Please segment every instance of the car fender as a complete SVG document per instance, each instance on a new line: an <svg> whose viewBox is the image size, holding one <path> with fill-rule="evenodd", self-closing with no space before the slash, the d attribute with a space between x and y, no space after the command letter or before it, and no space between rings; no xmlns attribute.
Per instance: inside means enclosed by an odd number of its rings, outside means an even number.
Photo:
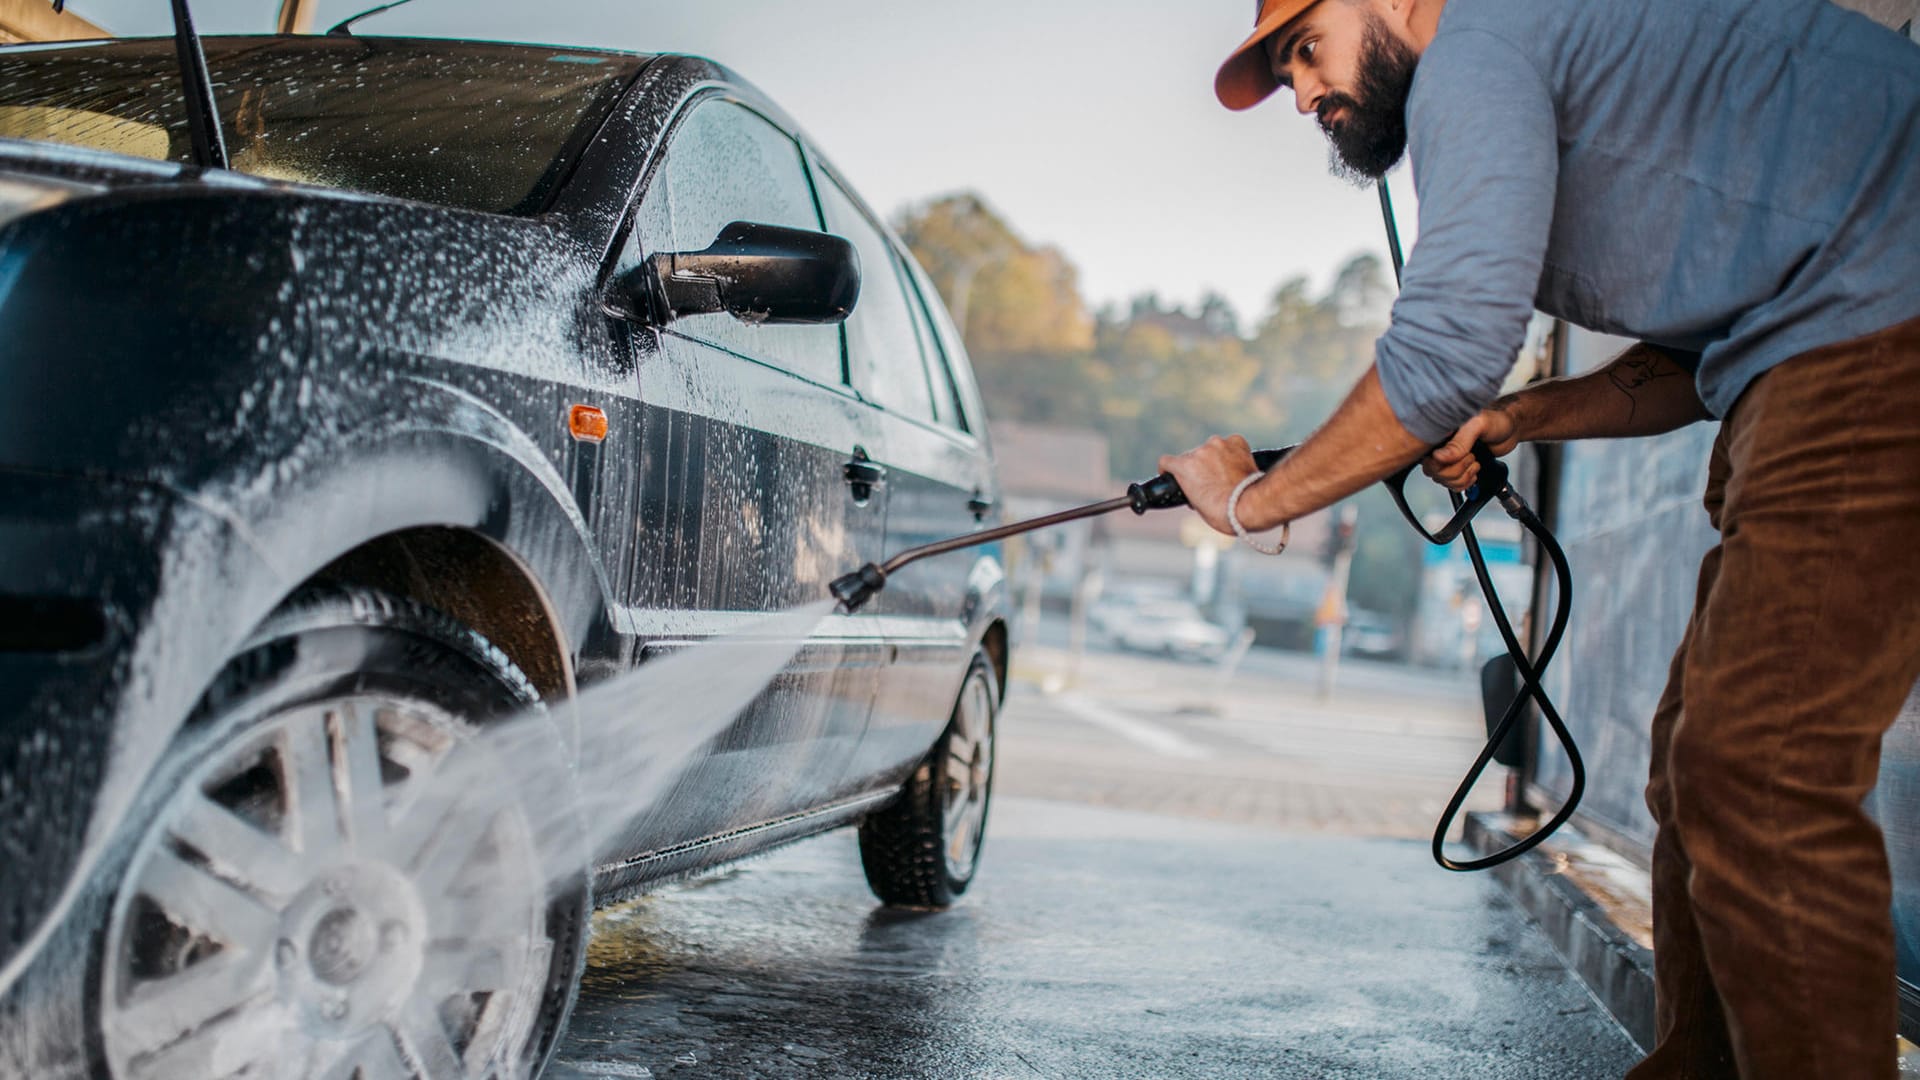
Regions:
<svg viewBox="0 0 1920 1080"><path fill-rule="evenodd" d="M612 607L610 587L593 554L589 532L559 469L521 429L484 403L452 386L414 379L410 422L390 429L311 438L287 458L230 470L193 491L152 484L111 484L115 510L80 510L100 489L83 482L44 478L64 489L49 498L75 502L72 514L49 502L48 519L67 518L79 529L123 533L111 548L126 558L92 559L105 577L91 583L109 603L120 634L89 667L26 686L26 722L5 736L47 745L42 716L63 768L51 774L34 768L32 755L12 755L19 773L0 785L0 817L35 823L31 857L8 868L10 879L44 883L20 889L0 942L0 994L5 992L81 896L111 884L90 879L121 836L129 809L205 689L252 632L291 592L336 558L379 536L419 527L465 528L491 540L515 559L541 591L568 656ZM39 580L63 576L52 567Z"/></svg>
<svg viewBox="0 0 1920 1080"><path fill-rule="evenodd" d="M965 614L969 642L974 649L986 648L995 661L1000 691L1004 692L1009 676L1011 646L1010 631L1007 626L1009 605L1007 580L999 546L995 544L977 557L967 579ZM1000 629L998 645L987 639L997 625Z"/></svg>

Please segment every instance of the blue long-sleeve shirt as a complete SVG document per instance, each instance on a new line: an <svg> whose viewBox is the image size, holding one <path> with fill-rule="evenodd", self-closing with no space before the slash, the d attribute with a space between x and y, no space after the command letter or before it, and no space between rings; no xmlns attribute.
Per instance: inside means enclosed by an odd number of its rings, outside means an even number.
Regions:
<svg viewBox="0 0 1920 1080"><path fill-rule="evenodd" d="M1414 80L1407 113L1421 227L1389 329L1376 346L1379 374L1394 413L1413 434L1436 444L1493 399L1510 368L1533 308L1589 328L1702 354L1695 381L1706 407L1723 417L1755 377L1794 355L1920 317L1920 47L1863 17L1820 0L1449 0Z"/></svg>

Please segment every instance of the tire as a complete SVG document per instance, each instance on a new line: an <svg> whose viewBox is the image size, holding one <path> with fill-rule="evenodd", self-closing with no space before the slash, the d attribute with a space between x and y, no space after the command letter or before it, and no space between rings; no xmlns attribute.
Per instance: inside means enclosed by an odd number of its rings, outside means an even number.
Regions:
<svg viewBox="0 0 1920 1080"><path fill-rule="evenodd" d="M990 806L999 693L992 660L981 650L972 659L946 730L894 800L867 817L858 831L863 870L873 894L888 906L938 910L952 905L967 889L976 875Z"/></svg>
<svg viewBox="0 0 1920 1080"><path fill-rule="evenodd" d="M116 1080L185 1076L420 1078L538 1075L557 1043L579 988L589 913L584 836L563 743L526 676L486 639L439 611L370 590L327 586L301 592L267 620L216 677L131 818L112 903L95 941L87 997L98 1073ZM479 727L514 716L512 754L471 736Z"/></svg>

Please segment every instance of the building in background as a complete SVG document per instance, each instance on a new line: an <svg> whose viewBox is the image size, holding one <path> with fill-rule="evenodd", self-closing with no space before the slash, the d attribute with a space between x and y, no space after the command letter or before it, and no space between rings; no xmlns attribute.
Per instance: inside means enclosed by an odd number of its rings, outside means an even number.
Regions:
<svg viewBox="0 0 1920 1080"><path fill-rule="evenodd" d="M1027 519L1114 497L1119 491L1109 469L1109 442L1103 434L1086 429L996 420L990 425L1006 520ZM1092 555L1106 520L1089 519L1015 538L1008 543L1007 558L1013 587L1023 606L1045 604L1066 607L1096 565Z"/></svg>
<svg viewBox="0 0 1920 1080"><path fill-rule="evenodd" d="M0 0L0 44L46 41L99 39L112 36L107 30L71 11L56 12L49 0Z"/></svg>

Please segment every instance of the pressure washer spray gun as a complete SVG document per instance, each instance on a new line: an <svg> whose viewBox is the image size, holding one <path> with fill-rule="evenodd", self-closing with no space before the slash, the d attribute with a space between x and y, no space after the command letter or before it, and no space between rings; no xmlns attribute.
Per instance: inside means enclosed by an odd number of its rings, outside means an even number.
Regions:
<svg viewBox="0 0 1920 1080"><path fill-rule="evenodd" d="M880 564L869 564L832 582L829 588L845 614L856 611L885 586L890 576L912 563L951 552L995 542L1034 531L1128 509L1141 516L1150 511L1188 506L1188 501L1174 476L1163 473L1155 478L1130 485L1126 494L1112 499L942 540L905 551ZM1385 481L1399 508L1412 526L1429 542L1445 546L1469 526L1473 517L1492 499L1501 499L1513 513L1518 497L1511 486L1507 466L1480 443L1473 448L1481 468L1476 485L1457 498L1454 517L1436 533L1428 531L1406 501L1404 485L1413 468L1409 467ZM1253 451L1256 467L1262 472L1270 471L1296 447Z"/></svg>
<svg viewBox="0 0 1920 1080"><path fill-rule="evenodd" d="M1485 870L1518 856L1546 839L1572 816L1585 788L1584 766L1571 735L1538 681L1563 637L1570 606L1571 577L1564 554L1550 531L1510 483L1508 467L1481 443L1472 448L1480 467L1474 486L1462 493L1451 493L1453 516L1438 529L1430 532L1408 502L1404 490L1412 465L1385 480L1398 509L1422 538L1442 547L1463 536L1478 579L1498 629L1520 675L1523 685L1454 795L1437 826L1432 841L1433 858L1444 868L1457 871ZM1530 701L1536 701L1570 760L1572 783L1568 799L1545 825L1501 851L1476 860L1456 861L1445 854L1444 843L1460 808ZM1558 588L1556 614L1536 660L1530 661L1515 634L1489 574L1471 523L1483 507L1496 500L1538 540L1556 570ZM1165 474L1130 486L1124 496L946 539L904 551L880 564L871 563L832 582L829 588L844 613L854 613L885 587L890 577L915 562L1046 528L1129 509L1138 514L1188 505L1186 496L1173 476ZM1269 471L1294 449L1288 448L1254 451L1254 460L1261 472Z"/></svg>

